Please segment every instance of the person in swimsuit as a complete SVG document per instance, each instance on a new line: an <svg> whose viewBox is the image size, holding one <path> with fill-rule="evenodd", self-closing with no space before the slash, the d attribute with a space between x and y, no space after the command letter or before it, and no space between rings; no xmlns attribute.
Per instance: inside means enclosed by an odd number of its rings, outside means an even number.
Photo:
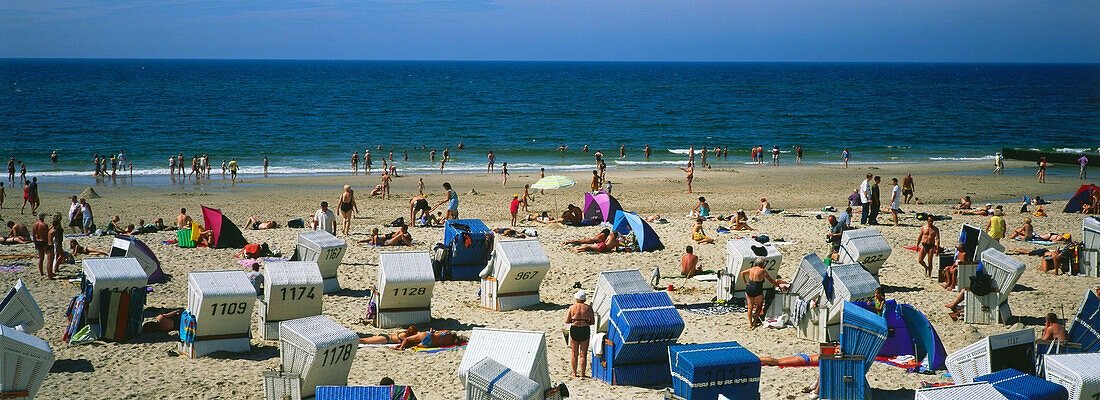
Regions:
<svg viewBox="0 0 1100 400"><path fill-rule="evenodd" d="M694 173L694 169L693 165L689 165L687 168L681 167L677 167L687 173L686 180L687 180L688 192L689 194L692 193L692 185Z"/></svg>
<svg viewBox="0 0 1100 400"><path fill-rule="evenodd" d="M715 240L706 236L703 230L703 225L704 217L698 217L695 222L691 230L691 234L692 238L696 243L703 244L713 244Z"/></svg>
<svg viewBox="0 0 1100 400"><path fill-rule="evenodd" d="M738 231L745 230L754 230L747 223L748 219L746 214L743 209L739 209L735 215L730 219L730 230L734 230Z"/></svg>
<svg viewBox="0 0 1100 400"><path fill-rule="evenodd" d="M699 202L696 207L692 209L690 213L695 216L702 218L709 218L709 213L710 209L709 205L706 201L705 197L701 196L698 199Z"/></svg>
<svg viewBox="0 0 1100 400"><path fill-rule="evenodd" d="M903 199L905 204L909 204L913 197L915 188L913 179L911 174L907 174L905 178L903 178L902 183L902 193Z"/></svg>
<svg viewBox="0 0 1100 400"><path fill-rule="evenodd" d="M926 277L931 277L931 272L934 265L933 260L939 254L940 244L940 233L938 227L934 226L934 218L927 218L925 226L921 228L920 232L917 239L918 245L918 262L923 266L926 271Z"/></svg>
<svg viewBox="0 0 1100 400"><path fill-rule="evenodd" d="M619 232L612 231L603 242L583 245L572 250L577 253L584 252L597 252L599 253L610 252L617 248L620 245L619 240Z"/></svg>
<svg viewBox="0 0 1100 400"><path fill-rule="evenodd" d="M1059 340L1065 342L1069 342L1068 334L1063 324L1059 323L1057 315L1053 313L1048 313L1045 318L1045 325L1040 340Z"/></svg>
<svg viewBox="0 0 1100 400"><path fill-rule="evenodd" d="M378 228L372 228L372 232L368 238L361 240L357 241L357 243L365 243L377 246L384 246L386 242L392 238L392 234L380 234Z"/></svg>
<svg viewBox="0 0 1100 400"><path fill-rule="evenodd" d="M74 239L70 239L69 243L70 251L73 256L80 255L90 255L105 256L109 256L109 253L104 251L89 247L82 246Z"/></svg>
<svg viewBox="0 0 1100 400"><path fill-rule="evenodd" d="M819 354L808 355L799 353L789 357L780 358L764 357L759 357L762 366L780 366L784 367L803 366L817 364L819 360Z"/></svg>
<svg viewBox="0 0 1100 400"><path fill-rule="evenodd" d="M844 162L844 168L848 168L848 165L851 155L848 149L846 148L845 147L842 153L842 157Z"/></svg>
<svg viewBox="0 0 1100 400"><path fill-rule="evenodd" d="M419 333L418 328L414 326L409 326L407 329L395 334L381 334L359 339L359 344L402 344L406 338L410 336Z"/></svg>
<svg viewBox="0 0 1100 400"><path fill-rule="evenodd" d="M274 229L280 227L276 221L263 221L257 217L250 217L245 225L247 229L255 230L259 230Z"/></svg>
<svg viewBox="0 0 1100 400"><path fill-rule="evenodd" d="M444 182L442 186L446 191L445 198L435 205L428 211L433 211L437 208L447 202L448 205L445 216L445 220L454 219L458 219L458 197L456 192L452 188L449 182Z"/></svg>
<svg viewBox="0 0 1100 400"><path fill-rule="evenodd" d="M357 206L354 197L353 191L349 185L344 185L344 191L339 198L338 207L340 213L343 218L343 222L342 231L344 235L349 235L350 223L352 216L352 212L358 214Z"/></svg>
<svg viewBox="0 0 1100 400"><path fill-rule="evenodd" d="M745 282L745 291L750 328L754 328L762 324L764 311L763 307L764 297L764 290L763 283L767 280L778 288L778 283L770 276L764 267L766 263L765 259L758 257L751 268L741 272L740 279Z"/></svg>
<svg viewBox="0 0 1100 400"><path fill-rule="evenodd" d="M1013 239L1019 238L1023 240L1030 240L1034 238L1034 229L1032 225L1031 217L1025 217L1023 225L1019 228L1015 230L1013 234L1008 238Z"/></svg>
<svg viewBox="0 0 1100 400"><path fill-rule="evenodd" d="M63 247L64 228L63 228L60 215L57 215L53 220L51 226L52 226L48 234L50 248L54 250L54 254L52 259L47 262L52 265L52 271L48 271L50 272L51 279L60 272L60 266L67 257ZM49 265L46 268L49 270Z"/></svg>
<svg viewBox="0 0 1100 400"><path fill-rule="evenodd" d="M179 329L181 317L184 310L179 308L157 316L155 320L147 322L142 325L142 332L170 332Z"/></svg>
<svg viewBox="0 0 1100 400"><path fill-rule="evenodd" d="M401 343L392 348L396 350L402 350L418 346L428 348L451 346L462 342L462 338L452 331L448 330L433 331L421 332L415 334L407 335Z"/></svg>
<svg viewBox="0 0 1100 400"><path fill-rule="evenodd" d="M422 219L426 219L430 214L431 207L423 196L414 196L410 201L410 221L419 221Z"/></svg>
<svg viewBox="0 0 1100 400"><path fill-rule="evenodd" d="M960 242L961 243L957 243L956 250L955 263L940 271L940 279L945 282L942 286L946 289L953 289L957 284L957 278L959 265L962 263L968 263L972 261L969 253L965 251L965 244Z"/></svg>
<svg viewBox="0 0 1100 400"><path fill-rule="evenodd" d="M580 239L562 242L567 245L574 245L593 244L600 243L604 242L611 233L610 229L604 228L606 229L601 230L598 234L591 238Z"/></svg>
<svg viewBox="0 0 1100 400"><path fill-rule="evenodd" d="M590 326L594 324L594 313L592 308L585 303L588 294L583 290L578 290L574 296L576 300L574 304L570 306L567 312L566 323L570 324L569 337L569 342L571 350L571 355L570 362L572 369L572 376L577 378L577 365L579 359L580 369L580 377L583 378L587 377L585 373L586 369L587 355L591 330Z"/></svg>
<svg viewBox="0 0 1100 400"><path fill-rule="evenodd" d="M1045 183L1046 176L1045 172L1047 164L1045 157L1041 157L1040 161L1038 163L1038 170L1035 175L1038 176L1038 183Z"/></svg>
<svg viewBox="0 0 1100 400"><path fill-rule="evenodd" d="M50 226L44 222L46 214L41 212L38 216L38 221L33 224L31 230L33 236L34 244L38 257L38 267L41 275L46 275L47 271L50 280L54 278L49 264L53 259L53 250L48 240ZM47 264L44 271L43 266L44 260Z"/></svg>
<svg viewBox="0 0 1100 400"><path fill-rule="evenodd" d="M761 198L760 202L760 206L757 211L757 214L765 215L772 214L772 209L770 203L765 198Z"/></svg>
<svg viewBox="0 0 1100 400"><path fill-rule="evenodd" d="M29 230L23 224L17 223L14 221L8 221L7 224L9 231L8 235L4 237L4 244L20 244L31 243Z"/></svg>
<svg viewBox="0 0 1100 400"><path fill-rule="evenodd" d="M503 162L502 165L501 171L502 179L502 188L506 187L507 180L509 175L507 167L507 162Z"/></svg>
<svg viewBox="0 0 1100 400"><path fill-rule="evenodd" d="M693 246L686 246L685 254L681 260L681 275L686 278L690 278L696 275L703 273L703 271L699 266L699 257L693 253Z"/></svg>

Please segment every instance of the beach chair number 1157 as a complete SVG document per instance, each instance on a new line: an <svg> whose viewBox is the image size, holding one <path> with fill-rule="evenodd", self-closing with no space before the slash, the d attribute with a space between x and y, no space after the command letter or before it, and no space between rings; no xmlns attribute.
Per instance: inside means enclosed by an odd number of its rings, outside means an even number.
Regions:
<svg viewBox="0 0 1100 400"><path fill-rule="evenodd" d="M247 305L244 301L239 303L216 303L212 304L212 315L219 315L218 310L221 305L221 311L220 315L230 315L247 312Z"/></svg>
<svg viewBox="0 0 1100 400"><path fill-rule="evenodd" d="M352 353L353 347L357 343L351 343L346 345L330 348L325 350L322 355L322 367L344 361L348 360Z"/></svg>

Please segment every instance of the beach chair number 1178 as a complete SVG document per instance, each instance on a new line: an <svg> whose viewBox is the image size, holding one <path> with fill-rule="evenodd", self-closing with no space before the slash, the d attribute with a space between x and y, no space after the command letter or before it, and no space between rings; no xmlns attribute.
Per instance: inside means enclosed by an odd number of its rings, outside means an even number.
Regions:
<svg viewBox="0 0 1100 400"><path fill-rule="evenodd" d="M357 343L351 343L346 345L330 348L325 350L322 355L323 359L321 367L323 367L327 365L348 360L352 353L353 347Z"/></svg>
<svg viewBox="0 0 1100 400"><path fill-rule="evenodd" d="M219 304L221 307L221 315L230 315L247 312L247 305L244 301L239 303L216 303L212 304L212 315L219 315L218 310Z"/></svg>

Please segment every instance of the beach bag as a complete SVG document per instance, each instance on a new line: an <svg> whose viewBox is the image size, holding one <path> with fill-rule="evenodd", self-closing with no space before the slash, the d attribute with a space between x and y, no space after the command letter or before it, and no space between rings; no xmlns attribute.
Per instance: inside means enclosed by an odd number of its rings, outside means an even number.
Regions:
<svg viewBox="0 0 1100 400"><path fill-rule="evenodd" d="M399 217L386 226L389 227L400 227L405 225L405 223L403 217Z"/></svg>
<svg viewBox="0 0 1100 400"><path fill-rule="evenodd" d="M257 257L261 256L261 248L259 244L246 244L243 250L243 254L247 257L253 259L257 258Z"/></svg>
<svg viewBox="0 0 1100 400"><path fill-rule="evenodd" d="M69 341L70 344L76 345L89 343L94 341L98 338L93 331L90 326L85 326L75 333Z"/></svg>
<svg viewBox="0 0 1100 400"><path fill-rule="evenodd" d="M305 222L302 218L299 218L288 221L286 225L289 228L304 228L305 226Z"/></svg>
<svg viewBox="0 0 1100 400"><path fill-rule="evenodd" d="M970 291L978 296L983 296L993 292L993 279L979 266L979 268L974 276L970 279Z"/></svg>
<svg viewBox="0 0 1100 400"><path fill-rule="evenodd" d="M441 281L447 278L444 273L444 271L449 264L450 253L451 249L448 247L440 243L436 243L432 250L431 254L432 266L436 281Z"/></svg>

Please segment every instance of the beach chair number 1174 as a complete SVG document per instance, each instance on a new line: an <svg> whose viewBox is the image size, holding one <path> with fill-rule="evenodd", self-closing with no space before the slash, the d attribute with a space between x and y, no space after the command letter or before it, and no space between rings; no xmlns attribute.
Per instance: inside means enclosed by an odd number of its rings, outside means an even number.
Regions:
<svg viewBox="0 0 1100 400"><path fill-rule="evenodd" d="M289 288L290 296L289 300L299 300L307 296L310 300L315 298L315 287L309 287L303 286L301 287L293 287ZM287 296L288 288L285 287L280 289L282 296L282 301L288 300Z"/></svg>

